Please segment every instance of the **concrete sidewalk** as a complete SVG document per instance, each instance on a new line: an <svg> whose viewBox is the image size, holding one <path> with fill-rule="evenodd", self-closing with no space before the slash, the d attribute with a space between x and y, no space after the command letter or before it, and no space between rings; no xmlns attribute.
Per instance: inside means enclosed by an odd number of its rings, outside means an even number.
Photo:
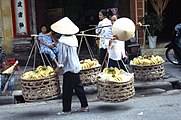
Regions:
<svg viewBox="0 0 181 120"><path fill-rule="evenodd" d="M163 92L175 89L181 89L181 77L180 73L181 69L181 66L176 66L168 62L165 62L164 65L166 73L163 78L164 79L157 80L159 81L143 82L136 81L135 80L134 85L136 92L136 96L148 95L155 94L163 93ZM15 79L15 90L17 93L14 94L19 97L21 98L19 99L23 99L20 97L22 97L20 81L20 76L23 72L24 68L24 66L20 66L19 70L20 71L16 72ZM97 89L96 85L92 85L90 86L85 86L84 88L89 100L89 101L93 101L97 99L96 95L97 91ZM5 104L11 104L15 102L13 96L0 96L0 105ZM32 69L32 67L28 66L26 70L27 71ZM19 90L18 93L16 90ZM60 97L58 98L61 98L61 94ZM62 79L62 77L59 78ZM62 81L61 79L60 82Z"/></svg>

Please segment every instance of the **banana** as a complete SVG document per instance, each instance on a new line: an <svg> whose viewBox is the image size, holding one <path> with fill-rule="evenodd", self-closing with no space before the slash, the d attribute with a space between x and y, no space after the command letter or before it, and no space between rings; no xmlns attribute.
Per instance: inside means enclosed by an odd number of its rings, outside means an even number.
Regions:
<svg viewBox="0 0 181 120"><path fill-rule="evenodd" d="M80 62L80 66L81 70L85 69L89 69L94 67L98 65L99 65L99 64L98 60L94 59L93 60L89 59L84 59L86 60L81 60Z"/></svg>
<svg viewBox="0 0 181 120"><path fill-rule="evenodd" d="M142 56L138 56L138 57L133 59L130 63L130 64L137 65L144 65L142 66L149 65L153 65L157 64L162 63L164 62L163 58L157 55L158 56L151 55L153 56L144 55Z"/></svg>
<svg viewBox="0 0 181 120"><path fill-rule="evenodd" d="M50 73L54 72L53 68L49 66L48 67L47 65L46 70L49 75Z"/></svg>
<svg viewBox="0 0 181 120"><path fill-rule="evenodd" d="M117 81L122 81L122 78L118 75L115 77L119 80Z"/></svg>
<svg viewBox="0 0 181 120"><path fill-rule="evenodd" d="M52 67L48 66L45 68L42 67L44 66L38 66L35 71L29 71L25 73L21 76L22 79L27 80L36 80L40 79L45 78L54 74L54 71Z"/></svg>
<svg viewBox="0 0 181 120"><path fill-rule="evenodd" d="M38 71L41 71L43 68L43 66L39 66L35 69Z"/></svg>
<svg viewBox="0 0 181 120"><path fill-rule="evenodd" d="M103 73L107 74L108 72L108 68L104 68L102 73Z"/></svg>
<svg viewBox="0 0 181 120"><path fill-rule="evenodd" d="M120 70L116 67L114 67L115 74L118 75L120 74Z"/></svg>

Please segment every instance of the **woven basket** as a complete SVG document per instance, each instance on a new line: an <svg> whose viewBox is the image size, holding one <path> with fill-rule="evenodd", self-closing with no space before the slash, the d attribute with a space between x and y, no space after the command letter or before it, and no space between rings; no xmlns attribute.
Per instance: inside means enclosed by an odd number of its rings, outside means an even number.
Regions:
<svg viewBox="0 0 181 120"><path fill-rule="evenodd" d="M25 101L32 101L43 100L47 100L55 98L59 96L60 92L60 86L58 78L54 76L52 76L46 79L32 80L25 80L21 79L21 85L23 96Z"/></svg>
<svg viewBox="0 0 181 120"><path fill-rule="evenodd" d="M100 72L100 67L102 66L98 66L98 67L91 68L89 69L81 70L80 73L80 78L84 86L85 85L86 86L95 84L97 80L97 77Z"/></svg>
<svg viewBox="0 0 181 120"><path fill-rule="evenodd" d="M164 76L165 72L165 71L163 63L160 64L148 66L138 66L134 65L132 66L133 68L134 76L135 80L144 81L149 81L158 80Z"/></svg>
<svg viewBox="0 0 181 120"><path fill-rule="evenodd" d="M134 79L133 77L128 81L119 83L115 82L105 81L99 80L102 78L98 78L97 86L98 92L97 96L99 100L106 102L112 102L114 103L119 102L123 102L130 99L131 98L135 95L134 83Z"/></svg>

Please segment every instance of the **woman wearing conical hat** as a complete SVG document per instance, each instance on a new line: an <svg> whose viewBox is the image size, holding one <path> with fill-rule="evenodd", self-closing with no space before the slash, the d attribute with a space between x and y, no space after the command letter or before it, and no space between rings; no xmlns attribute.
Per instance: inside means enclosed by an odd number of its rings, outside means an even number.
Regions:
<svg viewBox="0 0 181 120"><path fill-rule="evenodd" d="M116 68L122 69L126 71L127 70L124 65L123 60L124 59L128 58L127 57L125 53L126 53L125 48L125 41L121 41L116 39L116 38L115 36L113 40L112 38L109 42L108 53L110 54L108 56L109 60L108 67L118 67ZM119 16L120 15L116 14L111 16L111 21L113 25L114 23L119 17Z"/></svg>
<svg viewBox="0 0 181 120"><path fill-rule="evenodd" d="M62 19L51 25L51 29L56 32L62 34L62 35L59 40L59 44L57 46L59 51L58 58L58 64L59 64L55 71L58 75L60 72L60 70L63 74L63 114L70 114L71 112L71 104L72 100L73 90L75 90L76 94L78 97L80 101L81 105L80 109L77 110L85 112L89 111L89 109L83 86L80 79L80 73L79 75L80 69L80 64L79 59L77 53L78 41L75 35L73 35L80 31L79 30L79 28L67 17L62 18Z"/></svg>

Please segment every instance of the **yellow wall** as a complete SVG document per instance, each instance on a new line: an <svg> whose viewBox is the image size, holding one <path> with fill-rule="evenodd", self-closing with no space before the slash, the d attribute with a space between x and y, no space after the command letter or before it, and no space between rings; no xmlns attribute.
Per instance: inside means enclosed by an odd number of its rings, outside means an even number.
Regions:
<svg viewBox="0 0 181 120"><path fill-rule="evenodd" d="M3 40L2 45L5 53L8 55L12 53L12 33L13 35L12 26L12 19L11 4L11 0L0 0L0 4L1 20L0 18L2 32Z"/></svg>
<svg viewBox="0 0 181 120"><path fill-rule="evenodd" d="M2 37L2 21L1 12L1 8L0 10L0 37ZM0 47L2 44L1 41L2 43L2 38L0 38ZM1 4L0 3L0 5L1 5Z"/></svg>

